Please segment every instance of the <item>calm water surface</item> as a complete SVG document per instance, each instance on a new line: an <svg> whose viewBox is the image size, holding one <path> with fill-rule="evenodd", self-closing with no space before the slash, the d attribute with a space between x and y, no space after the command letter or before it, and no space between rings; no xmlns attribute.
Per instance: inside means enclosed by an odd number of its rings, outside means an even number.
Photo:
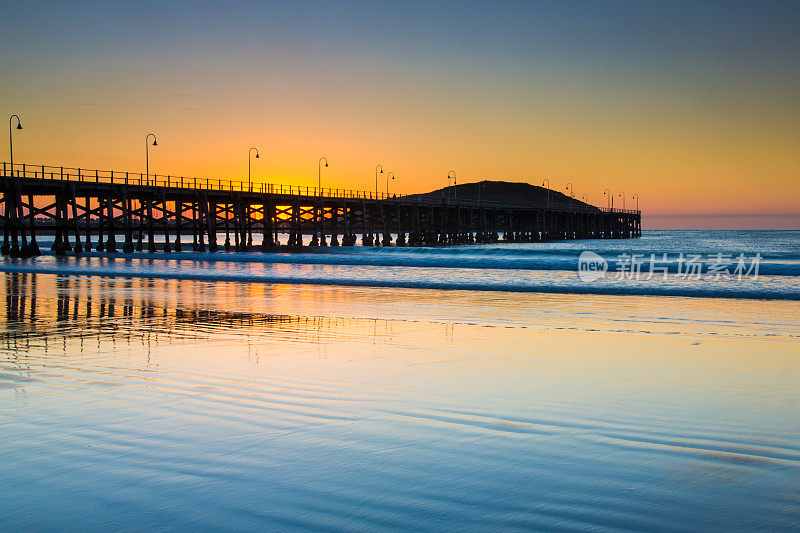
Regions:
<svg viewBox="0 0 800 533"><path fill-rule="evenodd" d="M222 274L223 280L145 275L147 270L175 267L122 258L138 275L95 276L99 257L61 263L44 258L37 262L6 262L0 278L0 443L0 530L100 529L325 530L798 530L800 521L800 304L796 300L443 289L232 280L220 262L192 267ZM339 251L338 255L373 256L414 278L424 266L390 264L394 251ZM335 269L319 275L342 276L341 265L295 263L290 268ZM784 291L794 291L791 272L773 273ZM227 257L234 269L263 269L263 265ZM385 265L354 265L380 278ZM547 276L543 268L516 269L525 276ZM793 264L790 250L772 262ZM52 266L73 269L68 276L48 271ZM488 261L495 252L485 252L475 260ZM567 279L568 269L548 269Z"/></svg>

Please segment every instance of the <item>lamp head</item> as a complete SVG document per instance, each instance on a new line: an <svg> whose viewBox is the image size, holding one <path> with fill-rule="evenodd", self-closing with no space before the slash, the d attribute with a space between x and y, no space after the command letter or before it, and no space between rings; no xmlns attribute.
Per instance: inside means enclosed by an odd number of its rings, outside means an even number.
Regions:
<svg viewBox="0 0 800 533"><path fill-rule="evenodd" d="M328 167L328 163L326 161L325 166L326 167Z"/></svg>
<svg viewBox="0 0 800 533"><path fill-rule="evenodd" d="M381 167L380 173L384 173L383 169Z"/></svg>
<svg viewBox="0 0 800 533"><path fill-rule="evenodd" d="M16 128L17 130L21 130L23 129L21 124L22 123L18 121L18 124Z"/></svg>
<svg viewBox="0 0 800 533"><path fill-rule="evenodd" d="M154 138L154 141L152 145L155 146L157 146L157 142Z"/></svg>
<svg viewBox="0 0 800 533"><path fill-rule="evenodd" d="M255 157L255 158L259 158L259 154L257 153Z"/></svg>

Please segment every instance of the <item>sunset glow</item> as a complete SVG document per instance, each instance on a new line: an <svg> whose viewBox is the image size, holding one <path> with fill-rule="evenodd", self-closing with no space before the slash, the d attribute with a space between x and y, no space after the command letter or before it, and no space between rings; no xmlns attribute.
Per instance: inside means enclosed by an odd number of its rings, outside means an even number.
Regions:
<svg viewBox="0 0 800 533"><path fill-rule="evenodd" d="M800 531L800 101L800 0L657 1L627 0L93 0L4 0L0 5L0 109L9 120L9 136L0 150L0 531L481 532L550 531Z"/></svg>
<svg viewBox="0 0 800 533"><path fill-rule="evenodd" d="M3 4L2 13L8 24L0 39L0 67L4 73L0 96L5 114L20 113L25 129L14 141L17 162L135 171L144 170L144 134L156 131L160 145L150 151L151 170L160 174L246 179L248 147L257 146L262 156L252 163L253 181L315 186L318 158L325 154L331 163L322 173L322 186L373 191L375 164L394 172L393 193L417 193L443 187L449 169L456 168L461 182L496 179L540 184L546 176L556 190L573 181L576 194L604 206L603 188L612 188L618 206L638 192L645 218L669 228L671 215L734 216L734 226L757 227L768 214L773 227L800 228L800 83L797 3L734 3L724 11L689 3L655 4L617 3L610 10L591 3L547 4L418 4L404 8L387 3L338 5L322 3L210 5L143 3L42 4L35 10L23 3ZM709 227L726 223L712 217Z"/></svg>

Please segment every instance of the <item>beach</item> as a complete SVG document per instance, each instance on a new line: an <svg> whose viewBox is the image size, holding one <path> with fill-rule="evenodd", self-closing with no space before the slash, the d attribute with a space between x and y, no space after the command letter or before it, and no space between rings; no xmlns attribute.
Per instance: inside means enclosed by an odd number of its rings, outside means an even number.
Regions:
<svg viewBox="0 0 800 533"><path fill-rule="evenodd" d="M0 166L0 533L11 532L710 532L800 532L800 31L800 2L551 2L377 2L373 1L73 2L3 2L0 41L0 100L7 123Z"/></svg>
<svg viewBox="0 0 800 533"><path fill-rule="evenodd" d="M4 443L0 526L6 530L97 529L463 530L796 530L800 525L800 364L796 232L650 232L634 242L586 242L409 250L348 248L270 260L270 254L218 254L218 259L147 256L107 258L3 260L0 438ZM612 258L624 251L675 254L683 247L708 254L762 253L763 274L756 280L697 279L605 280L594 286L578 280L577 258L582 246Z"/></svg>

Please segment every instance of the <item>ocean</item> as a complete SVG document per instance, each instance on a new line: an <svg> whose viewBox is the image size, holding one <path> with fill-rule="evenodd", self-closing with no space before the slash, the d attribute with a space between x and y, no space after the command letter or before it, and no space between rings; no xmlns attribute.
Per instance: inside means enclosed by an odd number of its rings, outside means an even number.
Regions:
<svg viewBox="0 0 800 533"><path fill-rule="evenodd" d="M407 531L752 530L797 531L800 520L800 231L646 231L640 239L489 245L437 248L323 248L291 253L148 253L0 260L2 338L0 342L0 530L390 530Z"/></svg>

